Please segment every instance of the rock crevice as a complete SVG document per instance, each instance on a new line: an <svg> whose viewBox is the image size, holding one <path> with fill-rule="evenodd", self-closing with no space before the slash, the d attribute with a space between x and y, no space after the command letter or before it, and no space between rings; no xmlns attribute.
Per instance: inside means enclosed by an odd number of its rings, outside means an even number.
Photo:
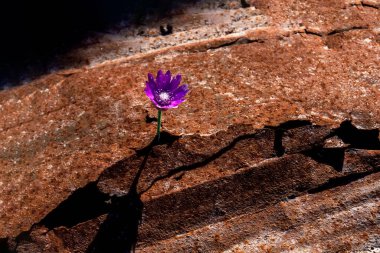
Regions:
<svg viewBox="0 0 380 253"><path fill-rule="evenodd" d="M194 1L194 5L157 22L152 20L142 25L99 35L98 40L68 53L66 69L40 76L22 86L0 92L0 239L0 251L33 252L101 252L110 244L115 245L113 251L166 252L238 252L289 251L350 252L379 248L379 192L380 64L379 9L351 5L360 4L378 6L379 0L352 1L348 0L326 1L259 0L249 1L224 0L212 1ZM163 141L158 145L151 143L156 131L156 110L145 96L144 87L147 73L155 73L160 69L180 74L191 89L186 102L176 109L165 111L163 119ZM161 36L160 25L166 36Z"/></svg>
<svg viewBox="0 0 380 253"><path fill-rule="evenodd" d="M120 161L103 172L97 180L76 191L66 200L39 222L32 226L31 230L13 239L8 239L10 245L8 251L34 250L52 243L57 249L61 247L69 252L103 252L111 247L114 252L124 252L135 247L142 248L149 247L179 234L184 234L246 214L257 215L267 209L288 201L295 201L303 196L329 191L364 179L380 171L380 148L377 130L359 130L348 122L343 122L339 128L333 129L313 125L307 121L290 121L273 128L254 130L248 125L237 125L211 136L204 137L196 135L177 137L164 133L160 145L153 142L129 158ZM313 157L320 156L321 150L331 138L341 138L345 147L338 147L342 152L344 160L340 169ZM356 168L362 167L364 171L344 171L343 167L349 167L351 163L355 163ZM279 157L276 149L280 142L283 152ZM214 176L211 180L201 177L206 173ZM351 157L354 155L360 158L360 162ZM88 231L83 236L81 231ZM77 238L76 243L70 240Z"/></svg>

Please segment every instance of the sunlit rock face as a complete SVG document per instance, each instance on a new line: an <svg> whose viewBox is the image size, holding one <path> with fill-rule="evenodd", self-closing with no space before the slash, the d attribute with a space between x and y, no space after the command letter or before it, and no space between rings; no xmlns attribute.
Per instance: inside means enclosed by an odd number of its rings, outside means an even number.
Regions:
<svg viewBox="0 0 380 253"><path fill-rule="evenodd" d="M380 1L292 1L275 1L198 1L171 11L162 17L144 16L145 23L97 35L97 40L67 52L62 59L64 69L59 68L52 73L42 73L21 86L0 92L0 252L130 252L135 248L137 252L367 252L379 250L380 170L379 134L380 122ZM184 103L163 113L163 131L160 143L154 142L157 111L144 93L147 72L155 73L160 69L169 69L174 75L180 73L190 90Z"/></svg>

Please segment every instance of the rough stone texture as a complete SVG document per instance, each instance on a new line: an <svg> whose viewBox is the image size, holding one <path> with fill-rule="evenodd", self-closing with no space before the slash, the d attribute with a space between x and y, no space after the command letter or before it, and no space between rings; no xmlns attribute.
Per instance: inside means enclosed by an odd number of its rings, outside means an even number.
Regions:
<svg viewBox="0 0 380 253"><path fill-rule="evenodd" d="M242 169L275 156L274 145L274 131L269 129L257 132L250 126L244 125L237 125L215 135L204 137L197 135L186 136L168 145L153 147L151 154L152 157L146 161L145 167L150 169L141 171L137 187L138 192L144 192L153 185L158 178L174 175L182 171L193 170L199 168L200 171L207 167L208 171L197 178L202 181L214 180L219 177L235 173L237 170ZM137 154L122 162L108 169L99 179L98 185L99 189L105 193L112 195L118 195L127 193L131 187L135 176L147 154ZM192 185L185 182L184 185ZM158 191L162 193L162 189Z"/></svg>
<svg viewBox="0 0 380 253"><path fill-rule="evenodd" d="M282 142L284 149L285 153L293 153L311 149L315 146L321 146L324 140L324 138L330 134L330 130L328 128L312 126L308 126L306 127L302 127L291 129L285 132L282 138Z"/></svg>
<svg viewBox="0 0 380 253"><path fill-rule="evenodd" d="M186 190L171 181L169 185L177 189L175 193L144 203L145 210L143 218L144 223L141 225L139 237L141 243L165 239L170 236L188 231L192 229L232 217L249 210L256 211L262 209L291 195L299 195L303 190L313 188L327 181L327 179L336 175L328 166L320 166L311 160L295 155L268 162L264 164L218 180L214 180ZM190 185L188 178L193 178L192 172L183 176L186 184ZM162 213L169 219L162 219ZM162 194L170 191L159 191ZM146 198L143 194L142 201Z"/></svg>
<svg viewBox="0 0 380 253"><path fill-rule="evenodd" d="M350 252L358 248L356 247L370 241L379 241L379 199L380 195L378 182L380 174L378 173L351 184L339 187L316 194L306 195L290 200L281 202L259 212L251 212L186 233L158 243L154 245L142 247L139 252L236 252ZM369 250L373 247L378 247L378 243L366 246L360 250Z"/></svg>
<svg viewBox="0 0 380 253"><path fill-rule="evenodd" d="M113 252L132 250L138 233L137 251L144 252L282 252L287 251L344 252L379 248L379 177L380 79L380 14L378 1L259 1L246 1L250 7L240 9L240 2L226 1L228 8L216 7L198 15L193 9L172 17L175 33L162 37L155 33L136 43L137 36L119 38L121 42L109 41L110 50L102 53L97 51L98 43L72 53L79 57L89 57L90 66L62 71L41 77L24 86L0 92L0 239L0 251L5 248L19 252L101 252L112 242ZM191 90L187 102L178 108L164 112L163 139L161 145L153 145L156 111L145 96L143 90L147 72L154 72L160 68L182 73ZM130 43L140 50L123 53ZM206 16L211 20L209 27L202 23Z"/></svg>
<svg viewBox="0 0 380 253"><path fill-rule="evenodd" d="M374 168L380 168L380 151L378 150L366 150L350 149L345 152L345 153L343 169L343 173L349 174L354 173L366 172L371 170Z"/></svg>

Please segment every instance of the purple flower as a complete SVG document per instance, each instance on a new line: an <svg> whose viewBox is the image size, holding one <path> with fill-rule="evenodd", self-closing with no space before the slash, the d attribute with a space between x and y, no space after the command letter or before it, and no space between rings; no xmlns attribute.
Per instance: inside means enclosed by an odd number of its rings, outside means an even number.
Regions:
<svg viewBox="0 0 380 253"><path fill-rule="evenodd" d="M149 98L159 110L165 110L178 107L179 104L185 101L185 96L189 90L187 84L179 86L181 79L181 75L179 74L172 78L170 71L167 71L165 75L160 69L157 74L156 81L151 73L148 74L148 81L146 81L146 87L144 91Z"/></svg>

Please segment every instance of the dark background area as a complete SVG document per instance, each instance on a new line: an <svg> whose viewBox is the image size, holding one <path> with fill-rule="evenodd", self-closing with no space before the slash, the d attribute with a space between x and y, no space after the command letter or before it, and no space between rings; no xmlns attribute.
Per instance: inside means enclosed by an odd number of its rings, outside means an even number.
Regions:
<svg viewBox="0 0 380 253"><path fill-rule="evenodd" d="M124 28L131 24L143 24L146 16L152 16L158 18L170 15L170 11L179 7L181 1L170 0L53 0L47 1L43 0L10 0L0 2L0 32L1 36L0 49L0 89L6 88L18 85L37 77L42 74L48 73L54 70L64 68L57 63L60 57L72 49L80 46L86 38L97 32L104 32L111 28ZM188 4L195 1L182 1Z"/></svg>

